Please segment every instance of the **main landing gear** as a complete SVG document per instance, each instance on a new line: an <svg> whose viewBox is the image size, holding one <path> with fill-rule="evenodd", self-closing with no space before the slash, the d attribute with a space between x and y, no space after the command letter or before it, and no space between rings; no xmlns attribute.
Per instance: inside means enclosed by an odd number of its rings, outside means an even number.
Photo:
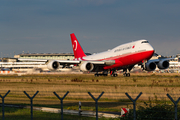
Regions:
<svg viewBox="0 0 180 120"><path fill-rule="evenodd" d="M123 76L126 77L130 77L130 72L134 66L133 64L132 66L130 66L126 68L123 69ZM117 77L118 76L117 71L119 69L111 69L110 71L110 75L113 77ZM104 71L100 74L98 72L95 74L93 75L97 77L100 76L107 76L108 75L108 71L106 70ZM98 71L98 70L97 69L97 71Z"/></svg>
<svg viewBox="0 0 180 120"><path fill-rule="evenodd" d="M123 76L126 77L130 77L130 73L129 69L123 69L123 73L124 71Z"/></svg>
<svg viewBox="0 0 180 120"><path fill-rule="evenodd" d="M117 77L118 75L116 72L116 70L112 70L111 69L110 74L112 77Z"/></svg>
<svg viewBox="0 0 180 120"><path fill-rule="evenodd" d="M103 73L99 74L98 72L95 74L94 75L95 77L102 76L108 76L108 71L103 71Z"/></svg>
<svg viewBox="0 0 180 120"><path fill-rule="evenodd" d="M123 76L126 77L130 77L130 73L123 73Z"/></svg>
<svg viewBox="0 0 180 120"><path fill-rule="evenodd" d="M99 74L98 72L95 74L94 75L95 77L102 76L108 76L108 71L103 71L103 73ZM115 70L111 70L113 71L110 71L110 75L113 77L117 77L118 76Z"/></svg>

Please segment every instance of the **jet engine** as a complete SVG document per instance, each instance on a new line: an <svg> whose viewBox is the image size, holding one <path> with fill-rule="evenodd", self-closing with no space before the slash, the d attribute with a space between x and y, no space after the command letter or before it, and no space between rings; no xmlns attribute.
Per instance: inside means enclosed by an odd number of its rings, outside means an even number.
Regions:
<svg viewBox="0 0 180 120"><path fill-rule="evenodd" d="M167 69L169 66L169 61L165 60L163 60L159 61L159 63L157 65L159 69Z"/></svg>
<svg viewBox="0 0 180 120"><path fill-rule="evenodd" d="M94 65L92 63L88 62L85 62L80 65L80 70L85 71L92 71L94 69Z"/></svg>
<svg viewBox="0 0 180 120"><path fill-rule="evenodd" d="M152 71L156 69L156 63L152 62L147 62L145 65L145 70L150 71Z"/></svg>
<svg viewBox="0 0 180 120"><path fill-rule="evenodd" d="M51 61L47 64L47 68L50 70L56 70L60 67L60 63L56 61Z"/></svg>

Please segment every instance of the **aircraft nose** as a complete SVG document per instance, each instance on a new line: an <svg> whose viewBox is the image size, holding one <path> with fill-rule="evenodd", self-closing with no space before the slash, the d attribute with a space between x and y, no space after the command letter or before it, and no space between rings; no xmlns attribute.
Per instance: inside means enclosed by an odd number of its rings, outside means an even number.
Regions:
<svg viewBox="0 0 180 120"><path fill-rule="evenodd" d="M155 49L150 45L149 46L149 51L152 51L152 56L155 52Z"/></svg>
<svg viewBox="0 0 180 120"><path fill-rule="evenodd" d="M149 50L155 51L153 47L149 44L147 47L148 51Z"/></svg>

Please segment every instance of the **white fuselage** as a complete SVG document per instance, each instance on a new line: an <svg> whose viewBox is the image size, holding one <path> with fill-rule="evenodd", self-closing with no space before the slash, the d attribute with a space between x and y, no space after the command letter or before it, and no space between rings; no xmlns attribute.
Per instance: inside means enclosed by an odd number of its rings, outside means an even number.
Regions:
<svg viewBox="0 0 180 120"><path fill-rule="evenodd" d="M83 59L88 60L104 60L108 59L108 60L112 58L113 59L115 59L119 57L119 56L123 56L124 55L137 53L147 51L154 51L153 47L147 42L148 43L141 43L144 41L148 41L146 40L139 40L137 41L128 43L120 45L110 50L103 52L95 54L89 56L83 57Z"/></svg>

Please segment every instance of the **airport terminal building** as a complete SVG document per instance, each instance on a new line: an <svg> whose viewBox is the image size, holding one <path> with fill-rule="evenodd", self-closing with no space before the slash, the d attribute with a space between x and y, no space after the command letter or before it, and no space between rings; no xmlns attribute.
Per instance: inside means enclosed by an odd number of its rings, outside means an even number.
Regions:
<svg viewBox="0 0 180 120"><path fill-rule="evenodd" d="M74 54L72 53L20 53L22 54L14 55L14 58L19 58L34 59L49 59L64 60L73 60L74 58ZM84 53L87 55L92 55L89 53Z"/></svg>
<svg viewBox="0 0 180 120"><path fill-rule="evenodd" d="M59 60L73 60L74 58L74 54L72 53L20 53L22 54L14 55L14 58L2 58L2 62L5 62L1 64L1 67L4 68L10 68L10 70L17 72L33 72L38 70L41 71L50 71L47 68L47 66L45 62L36 62L30 61L32 62L28 61L24 62L18 61L18 58L31 59L39 59L52 60L50 59Z"/></svg>
<svg viewBox="0 0 180 120"><path fill-rule="evenodd" d="M64 60L73 60L74 58L74 54L70 53L21 53L23 54L14 55L14 58L19 58L34 59L54 59L59 60L57 59Z"/></svg>

